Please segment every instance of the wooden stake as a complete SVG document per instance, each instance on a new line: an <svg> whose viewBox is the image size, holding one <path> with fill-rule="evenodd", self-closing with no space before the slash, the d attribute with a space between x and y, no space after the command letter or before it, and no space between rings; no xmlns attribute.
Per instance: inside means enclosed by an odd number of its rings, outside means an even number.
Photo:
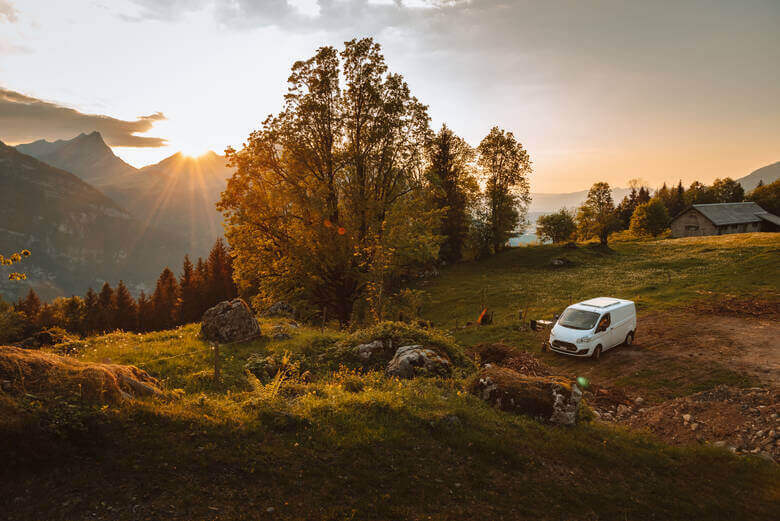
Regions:
<svg viewBox="0 0 780 521"><path fill-rule="evenodd" d="M219 344L213 344L214 354L214 383L218 384L220 378L219 355Z"/></svg>

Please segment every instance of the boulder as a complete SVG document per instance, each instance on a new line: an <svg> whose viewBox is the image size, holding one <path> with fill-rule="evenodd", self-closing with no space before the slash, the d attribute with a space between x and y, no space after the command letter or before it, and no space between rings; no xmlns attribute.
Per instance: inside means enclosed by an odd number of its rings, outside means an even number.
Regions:
<svg viewBox="0 0 780 521"><path fill-rule="evenodd" d="M425 348L420 345L408 345L399 347L386 369L386 373L391 376L395 376L401 378L412 378L416 376L451 376L452 370L450 361L433 350Z"/></svg>
<svg viewBox="0 0 780 521"><path fill-rule="evenodd" d="M482 368L476 377L469 383L469 391L473 394L502 410L543 418L553 423L564 425L572 425L576 423L582 392L576 384L565 378L549 376L527 376L507 368L492 365Z"/></svg>
<svg viewBox="0 0 780 521"><path fill-rule="evenodd" d="M261 332L258 323L248 305L240 297L229 301L224 301L209 309L203 315L201 327L201 337L209 342L228 343L248 340L260 336Z"/></svg>

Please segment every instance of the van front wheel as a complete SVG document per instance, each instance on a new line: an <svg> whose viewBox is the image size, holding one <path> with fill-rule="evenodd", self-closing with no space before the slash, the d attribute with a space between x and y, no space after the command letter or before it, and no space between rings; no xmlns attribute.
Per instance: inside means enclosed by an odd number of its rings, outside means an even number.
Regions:
<svg viewBox="0 0 780 521"><path fill-rule="evenodd" d="M601 355L602 350L602 346L598 345L595 349L591 356L593 360L599 360Z"/></svg>
<svg viewBox="0 0 780 521"><path fill-rule="evenodd" d="M633 332L629 332L625 339L624 344L627 346L631 346L633 342L634 338L634 334Z"/></svg>

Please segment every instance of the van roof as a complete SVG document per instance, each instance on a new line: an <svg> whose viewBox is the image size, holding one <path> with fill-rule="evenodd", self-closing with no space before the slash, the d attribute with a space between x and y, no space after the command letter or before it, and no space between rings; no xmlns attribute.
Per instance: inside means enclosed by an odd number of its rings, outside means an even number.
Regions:
<svg viewBox="0 0 780 521"><path fill-rule="evenodd" d="M590 299L579 303L574 305L579 307L598 308L603 309L620 304L633 304L632 301L608 297L598 297L596 298Z"/></svg>

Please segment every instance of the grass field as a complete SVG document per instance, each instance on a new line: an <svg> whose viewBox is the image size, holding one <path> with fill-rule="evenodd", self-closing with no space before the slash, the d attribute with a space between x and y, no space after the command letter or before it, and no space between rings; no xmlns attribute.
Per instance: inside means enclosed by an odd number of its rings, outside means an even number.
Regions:
<svg viewBox="0 0 780 521"><path fill-rule="evenodd" d="M586 520L717 519L770 519L780 506L780 472L775 464L708 446L670 447L643 434L587 420L572 428L555 427L531 418L501 412L465 392L466 378L425 378L400 382L377 372L364 373L324 366L307 377L264 385L246 375L244 365L251 354L292 354L315 362L325 349L348 336L343 332L302 327L287 341L262 340L220 347L221 381L213 381L213 351L197 337L200 326L190 325L175 330L141 335L117 333L86 339L73 356L84 361L135 364L161 380L166 398L141 400L116 406L83 403L75 396L0 395L1 511L4 519L332 519L582 519ZM422 315L449 330L463 347L500 338L526 349L534 349L539 338L518 328L517 311L527 305L531 316L550 315L572 300L603 294L638 299L642 316L689 306L710 291L777 299L780 236L767 234L745 236L616 244L609 253L584 246L573 251L550 246L514 249L485 262L453 266L422 287L431 294ZM598 367L539 353L545 361L563 371L587 374L593 379L610 376L620 385L660 398L722 383L748 385L751 379L720 364L699 364L685 385L670 378L667 357L640 372L623 370L617 356ZM454 328L476 317L483 288L488 306L495 311L495 326ZM554 270L548 260L564 255L573 264ZM691 374L691 363L677 368L678 373ZM263 330L278 321L262 319Z"/></svg>

